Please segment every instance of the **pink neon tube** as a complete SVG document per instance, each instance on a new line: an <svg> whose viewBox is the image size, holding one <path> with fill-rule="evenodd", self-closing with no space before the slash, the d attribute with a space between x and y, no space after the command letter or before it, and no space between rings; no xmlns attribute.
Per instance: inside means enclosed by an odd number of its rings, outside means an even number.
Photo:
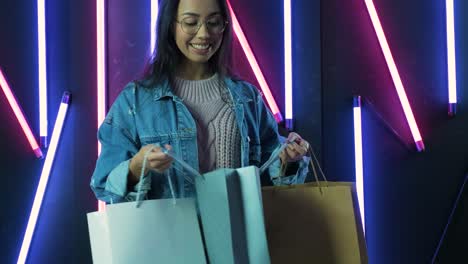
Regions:
<svg viewBox="0 0 468 264"><path fill-rule="evenodd" d="M233 10L229 1L227 0L230 11L233 23L233 27L239 41L243 49L251 67L255 75L270 108L273 113L275 118L277 122L282 122L283 118L276 103L269 87L265 79L252 50L241 27Z"/></svg>
<svg viewBox="0 0 468 264"><path fill-rule="evenodd" d="M98 92L97 96L98 100L98 122L97 127L99 128L105 117L105 109L106 95L105 91L106 85L106 79L105 70L106 66L105 57L106 56L105 51L105 0L96 0L97 6L97 84ZM100 144L98 147L100 153Z"/></svg>
<svg viewBox="0 0 468 264"><path fill-rule="evenodd" d="M372 0L364 0L375 31L377 35L379 42L391 75L405 115L418 150L419 151L423 151L425 147L418 127L411 108L403 85L386 38L374 5Z"/></svg>
<svg viewBox="0 0 468 264"><path fill-rule="evenodd" d="M14 113L18 120L22 129L32 148L37 158L42 158L43 156L42 152L35 138L29 125L26 120L24 115L16 100L15 96L14 96L10 87L1 69L0 70L0 85Z"/></svg>
<svg viewBox="0 0 468 264"><path fill-rule="evenodd" d="M96 5L97 37L97 85L98 92L97 94L98 106L97 113L98 111L97 125L97 129L101 125L104 120L105 116L106 94L106 75L105 71L106 67L105 56L106 56L105 49L105 0L96 0L97 7ZM106 204L100 201L98 205L99 211L103 210ZM98 141L98 156L101 150L101 146Z"/></svg>

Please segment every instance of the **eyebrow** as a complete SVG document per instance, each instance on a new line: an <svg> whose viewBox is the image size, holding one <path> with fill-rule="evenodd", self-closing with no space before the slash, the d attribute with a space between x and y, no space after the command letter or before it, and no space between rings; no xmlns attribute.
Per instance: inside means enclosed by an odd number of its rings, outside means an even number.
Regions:
<svg viewBox="0 0 468 264"><path fill-rule="evenodd" d="M186 15L200 17L200 14L195 13L191 12L185 12L181 14L182 16ZM215 11L217 12L213 12L206 16L208 17L212 16L220 14L219 15L222 13L219 11Z"/></svg>

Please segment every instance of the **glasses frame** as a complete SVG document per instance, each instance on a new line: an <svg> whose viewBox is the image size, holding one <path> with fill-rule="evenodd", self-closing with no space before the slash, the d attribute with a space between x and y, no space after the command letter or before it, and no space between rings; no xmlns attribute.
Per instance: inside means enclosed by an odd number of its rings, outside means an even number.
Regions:
<svg viewBox="0 0 468 264"><path fill-rule="evenodd" d="M223 20L224 24L222 30L218 33L212 33L209 29L206 24L209 20L210 19L206 19L202 22L198 22L196 31L193 33L189 33L185 31L183 26L183 22L184 21L175 19L175 23L176 21L180 26L182 31L187 34L190 35L196 35L200 29L202 25L205 25L205 27L210 34L213 34L218 35L223 33L229 23L229 21L225 20Z"/></svg>

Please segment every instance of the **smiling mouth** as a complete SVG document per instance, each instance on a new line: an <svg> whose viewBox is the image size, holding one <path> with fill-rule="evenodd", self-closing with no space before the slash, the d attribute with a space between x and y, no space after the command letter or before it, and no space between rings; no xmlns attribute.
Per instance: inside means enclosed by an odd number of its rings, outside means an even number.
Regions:
<svg viewBox="0 0 468 264"><path fill-rule="evenodd" d="M195 49L197 50L204 51L209 49L210 47L211 49L211 44L195 44L191 43L190 46Z"/></svg>

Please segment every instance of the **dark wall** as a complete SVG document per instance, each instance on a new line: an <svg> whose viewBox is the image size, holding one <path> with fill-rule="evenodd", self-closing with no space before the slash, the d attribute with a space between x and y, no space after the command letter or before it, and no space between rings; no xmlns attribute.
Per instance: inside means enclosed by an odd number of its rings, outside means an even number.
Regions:
<svg viewBox="0 0 468 264"><path fill-rule="evenodd" d="M322 65L321 41L320 37L321 31L321 17L320 13L321 7L321 1L317 0L312 0L308 1L292 1L292 20L293 30L292 34L293 42L292 46L293 68L293 105L294 125L293 129L309 141L311 145L320 159L322 158L323 138L322 115L322 74L321 63Z"/></svg>
<svg viewBox="0 0 468 264"><path fill-rule="evenodd" d="M49 137L51 134L63 92L67 90L72 93L72 100L64 126L55 161L29 253L28 263L91 263L91 258L85 213L95 210L97 204L89 188L89 180L97 153L96 127L95 42L95 1L67 1L51 0L46 2L47 24L48 102ZM2 212L0 216L0 263L12 263L16 262L44 161L36 159L2 92L0 98L0 114L2 146L0 153L0 163L3 170L2 185L0 196ZM37 16L36 1L15 1L0 1L0 34L2 38L0 45L0 64L35 135L39 134L37 43ZM44 155L48 151L43 149Z"/></svg>
<svg viewBox="0 0 468 264"><path fill-rule="evenodd" d="M115 99L123 88L128 82L142 77L142 73L147 63L150 53L150 22L151 16L150 9L150 1L144 1L136 5L134 1L122 0L107 1L107 30L108 42L107 46L108 52L107 62L108 68L108 102L109 106Z"/></svg>
<svg viewBox="0 0 468 264"><path fill-rule="evenodd" d="M408 1L398 0L390 1L378 0L374 1L422 135L427 149L424 153L417 153L392 81L363 1L322 1L322 30L323 156L326 173L333 180L354 180L352 114L352 96L358 94L363 96L363 140L367 239L371 263L428 263L431 259L468 166L468 118L465 102L467 97L466 80L466 60L467 19L462 15L468 8L464 1L455 1L456 7L458 78L458 95L459 103L458 114L453 120L447 117L447 80L445 22L445 1Z"/></svg>
<svg viewBox="0 0 468 264"><path fill-rule="evenodd" d="M468 244L468 224L467 226L468 218L468 175L467 173L465 180L455 201L447 223L433 259L435 263L443 263L454 262L457 260L461 260L466 259L466 247Z"/></svg>

